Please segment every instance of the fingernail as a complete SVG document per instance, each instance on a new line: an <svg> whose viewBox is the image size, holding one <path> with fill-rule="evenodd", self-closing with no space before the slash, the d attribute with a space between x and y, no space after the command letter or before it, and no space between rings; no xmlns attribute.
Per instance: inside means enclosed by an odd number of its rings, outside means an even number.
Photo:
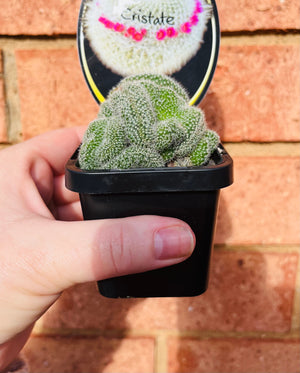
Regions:
<svg viewBox="0 0 300 373"><path fill-rule="evenodd" d="M189 256L192 252L195 244L195 239L193 234L189 228L178 226L172 227L164 228L156 232L154 237L155 255L157 259L166 259L181 258Z"/></svg>

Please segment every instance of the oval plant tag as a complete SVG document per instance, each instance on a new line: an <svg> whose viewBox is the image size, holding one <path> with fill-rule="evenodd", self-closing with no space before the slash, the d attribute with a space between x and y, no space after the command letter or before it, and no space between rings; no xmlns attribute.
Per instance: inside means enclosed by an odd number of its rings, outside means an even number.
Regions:
<svg viewBox="0 0 300 373"><path fill-rule="evenodd" d="M143 73L154 73L170 75L182 84L188 90L191 105L198 104L205 94L212 79L216 67L220 41L220 34L218 17L216 5L214 0L83 0L81 6L78 27L78 46L81 66L88 85L93 95L98 102L103 102L109 91L125 76Z"/></svg>

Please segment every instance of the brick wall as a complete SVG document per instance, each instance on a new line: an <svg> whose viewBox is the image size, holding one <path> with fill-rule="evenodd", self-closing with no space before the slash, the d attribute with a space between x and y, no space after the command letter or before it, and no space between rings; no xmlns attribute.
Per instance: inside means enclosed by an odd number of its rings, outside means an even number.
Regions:
<svg viewBox="0 0 300 373"><path fill-rule="evenodd" d="M300 293L299 228L300 206L299 186L300 86L300 3L295 0L267 0L255 2L248 0L218 1L222 35L222 43L217 70L212 84L202 104L207 115L210 127L219 131L227 149L235 160L235 184L221 193L221 197L211 278L209 290L201 297L181 299L109 300L98 295L94 284L81 285L67 291L37 324L25 351L32 373L154 372L159 373L225 373L293 373L300 372ZM76 26L80 0L20 0L2 2L0 17L0 147L5 147L51 129L86 123L93 119L97 111L97 107L85 84L79 65L76 48Z"/></svg>

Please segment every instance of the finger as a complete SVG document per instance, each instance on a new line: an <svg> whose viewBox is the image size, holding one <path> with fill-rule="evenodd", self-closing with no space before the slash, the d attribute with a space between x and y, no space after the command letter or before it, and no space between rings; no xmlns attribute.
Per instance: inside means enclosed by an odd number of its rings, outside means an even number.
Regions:
<svg viewBox="0 0 300 373"><path fill-rule="evenodd" d="M57 220L64 221L82 221L83 219L81 205L79 201L74 202L69 204L56 207L56 212L55 217Z"/></svg>
<svg viewBox="0 0 300 373"><path fill-rule="evenodd" d="M78 193L73 192L69 190L65 187L65 177L64 175L60 175L56 177L55 176L54 181L53 200L56 205L64 205L78 201L79 201L79 197Z"/></svg>
<svg viewBox="0 0 300 373"><path fill-rule="evenodd" d="M192 252L195 245L195 237L189 226L185 223L177 219L154 216L140 216L135 217L97 221L71 222L46 221L38 227L35 242L39 247L40 235L48 238L48 242L43 241L43 259L39 273L43 275L43 281L47 280L47 291L53 294L77 283L99 280L111 277L146 271L178 263L186 259Z"/></svg>
<svg viewBox="0 0 300 373"><path fill-rule="evenodd" d="M30 150L32 157L36 156L44 158L50 165L56 174L60 175L64 173L65 164L68 159L74 152L79 145L82 139L83 134L87 126L80 126L78 127L66 128L53 131L45 133L34 138L24 143Z"/></svg>

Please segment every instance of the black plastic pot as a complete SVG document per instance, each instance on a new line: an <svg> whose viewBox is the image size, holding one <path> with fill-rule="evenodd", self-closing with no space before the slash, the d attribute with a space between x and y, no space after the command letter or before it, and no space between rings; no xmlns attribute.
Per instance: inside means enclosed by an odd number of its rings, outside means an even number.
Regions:
<svg viewBox="0 0 300 373"><path fill-rule="evenodd" d="M77 164L77 151L66 164L66 188L79 193L84 217L85 220L123 217L141 215L158 215L178 218L188 223L195 233L197 242L192 256L182 263L161 269L99 281L98 286L101 294L109 298L148 297L173 297L192 296L201 295L208 287L209 268L220 189L229 186L233 181L233 163L231 158L220 144L219 149L212 155L212 161L207 166L184 168L139 169L116 171L97 170L89 171L81 170Z"/></svg>

